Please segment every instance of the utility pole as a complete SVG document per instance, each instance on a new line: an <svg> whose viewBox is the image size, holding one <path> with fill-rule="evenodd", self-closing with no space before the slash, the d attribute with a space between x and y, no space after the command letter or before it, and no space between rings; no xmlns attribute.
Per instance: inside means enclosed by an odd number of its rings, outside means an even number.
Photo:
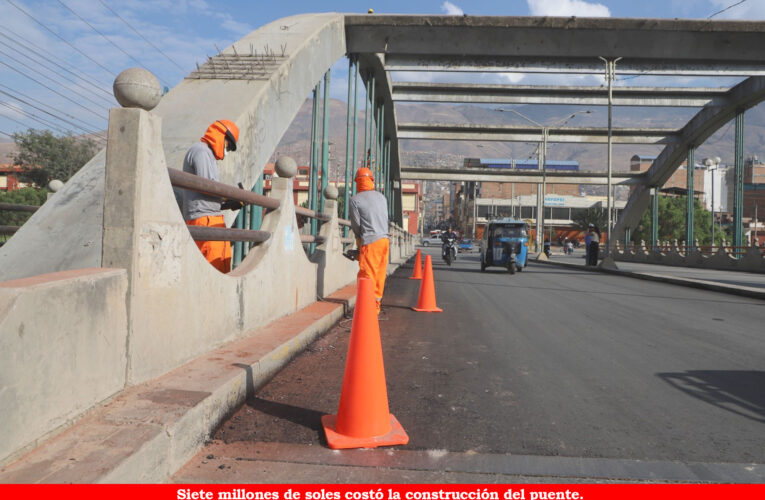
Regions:
<svg viewBox="0 0 765 500"><path fill-rule="evenodd" d="M607 167L607 230L608 244L606 247L606 254L609 255L612 242L612 222L613 217L612 210L612 113L613 95L612 90L615 77L615 64L623 58L620 57L610 60L603 57L599 57L606 65L606 71L605 76L608 86L608 130Z"/></svg>

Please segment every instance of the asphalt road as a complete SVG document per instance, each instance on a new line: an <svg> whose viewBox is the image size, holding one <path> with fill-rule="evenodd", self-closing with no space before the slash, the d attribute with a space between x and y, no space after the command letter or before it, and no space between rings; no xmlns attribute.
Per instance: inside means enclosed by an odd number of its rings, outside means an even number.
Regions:
<svg viewBox="0 0 765 500"><path fill-rule="evenodd" d="M409 307L416 304L419 282L408 279L411 263L389 276L380 323L391 410L411 437L404 450L465 454L708 463L765 463L765 301L587 271L533 264L514 276L496 267L480 273L477 255L461 255L452 267L446 267L432 248L437 301L444 313L414 313ZM312 345L252 398L218 430L211 445L189 464L178 480L192 481L191 468L201 469L217 455L228 454L238 460L261 450L278 457L278 447L324 447L319 418L324 413L336 413L351 322L346 320ZM213 481L215 477L200 475L198 480Z"/></svg>

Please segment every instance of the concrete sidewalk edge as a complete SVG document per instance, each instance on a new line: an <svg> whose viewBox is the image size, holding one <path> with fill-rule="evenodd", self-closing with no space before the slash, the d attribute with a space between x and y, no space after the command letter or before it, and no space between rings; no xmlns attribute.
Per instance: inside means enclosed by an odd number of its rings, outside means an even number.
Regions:
<svg viewBox="0 0 765 500"><path fill-rule="evenodd" d="M689 287L702 289L736 295L759 299L765 299L765 291L762 291L746 287L731 285L723 285L706 281L683 278L664 276L648 273L642 273L613 269L604 268L599 266L584 266L575 264L545 260L530 260L533 262L548 265L552 265L585 271L595 271L603 273L612 274L646 280L666 283ZM618 260L616 264L618 267Z"/></svg>
<svg viewBox="0 0 765 500"><path fill-rule="evenodd" d="M198 358L153 381L126 389L108 402L91 410L89 414L71 427L0 470L0 483L158 483L166 480L197 453L222 421L320 335L332 328L355 304L355 282L324 299L291 315L277 320L246 338L236 340ZM242 354L231 352L231 345L247 341L263 345L257 334L269 329L279 330L278 324L302 314L307 325L291 337L262 348L267 352L253 361L242 361L235 357ZM179 400L152 405L146 395L161 392L168 394L180 393ZM191 388L205 386L206 392L176 389L185 379ZM189 405L183 401L184 393L202 396ZM225 365L230 369L225 375L219 375ZM210 373L200 372L199 366L207 367ZM280 337L271 335L265 342ZM78 454L77 448L85 449Z"/></svg>

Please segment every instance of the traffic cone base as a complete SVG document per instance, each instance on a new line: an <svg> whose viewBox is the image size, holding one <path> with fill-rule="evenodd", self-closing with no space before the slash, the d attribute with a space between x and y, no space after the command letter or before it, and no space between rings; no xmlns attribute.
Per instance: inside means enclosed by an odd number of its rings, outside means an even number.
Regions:
<svg viewBox="0 0 765 500"><path fill-rule="evenodd" d="M373 448L383 446L406 445L409 441L409 437L393 414L389 414L391 430L385 434L379 436L363 437L354 437L345 435L338 433L336 429L337 415L324 415L321 419L328 445L332 449Z"/></svg>
<svg viewBox="0 0 765 500"><path fill-rule="evenodd" d="M417 306L411 308L417 312L443 312L442 308L437 308L432 267L432 260L430 255L426 255L424 266L423 276L420 287Z"/></svg>
<svg viewBox="0 0 765 500"><path fill-rule="evenodd" d="M417 312L443 312L443 309L437 307L429 308L423 308L411 307L411 309Z"/></svg>

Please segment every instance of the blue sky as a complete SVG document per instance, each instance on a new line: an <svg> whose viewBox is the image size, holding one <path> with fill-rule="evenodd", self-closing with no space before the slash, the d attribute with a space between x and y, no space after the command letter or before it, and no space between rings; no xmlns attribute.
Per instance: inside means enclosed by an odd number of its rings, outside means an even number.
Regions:
<svg viewBox="0 0 765 500"><path fill-rule="evenodd" d="M108 108L117 105L109 94L114 77L125 68L141 65L152 71L164 85L172 88L201 61L250 32L276 19L299 13L326 11L365 13L370 7L377 13L529 16L536 15L618 17L705 18L732 5L730 9L716 15L715 19L765 20L765 0L726 0L521 0L461 1L398 0L386 2L338 0L311 1L117 0L0 0L0 140L8 138L4 134L35 128L50 128L58 133L106 129ZM339 61L333 69L331 90L333 97L345 99L348 62ZM504 75L497 81L518 82L520 77ZM580 84L595 83L584 80Z"/></svg>

